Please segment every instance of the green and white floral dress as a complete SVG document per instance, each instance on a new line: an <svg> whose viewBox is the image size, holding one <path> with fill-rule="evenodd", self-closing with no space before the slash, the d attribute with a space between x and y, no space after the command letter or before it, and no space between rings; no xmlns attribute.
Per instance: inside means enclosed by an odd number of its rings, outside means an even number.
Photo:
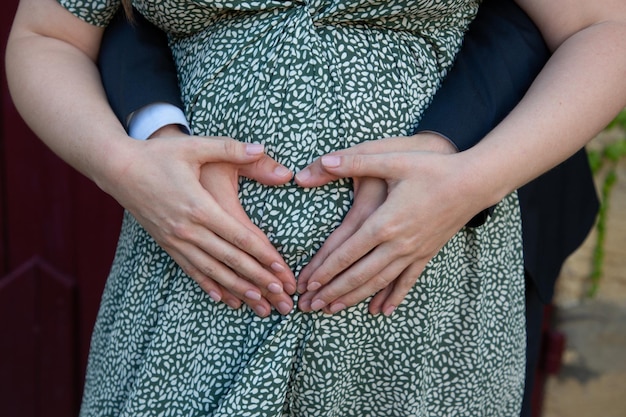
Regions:
<svg viewBox="0 0 626 417"><path fill-rule="evenodd" d="M525 350L522 257L518 207L515 196L506 197L485 226L460 231L429 265L410 294L391 317L369 315L365 302L334 315L299 312L259 319L247 306L237 311L211 300L155 243L130 215L126 214L114 264L106 288L93 338L82 411L83 416L313 416L432 416L505 417L518 415L523 384ZM367 140L411 134L459 48L463 34L478 9L477 0L319 0L297 1L193 0L139 0L134 4L146 17L169 33L189 121L195 134L229 136L244 141L264 142L270 155L293 170L300 169L322 154ZM297 274L343 218L352 203L350 181L340 181L315 189L303 189L293 184L271 188L242 179L239 198L250 217L264 231ZM119 6L118 0L59 0L66 8L91 24L105 25Z"/></svg>

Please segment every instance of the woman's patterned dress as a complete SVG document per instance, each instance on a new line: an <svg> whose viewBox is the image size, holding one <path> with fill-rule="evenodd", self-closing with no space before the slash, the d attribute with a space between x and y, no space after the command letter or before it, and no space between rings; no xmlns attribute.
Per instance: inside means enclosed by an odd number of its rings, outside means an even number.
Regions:
<svg viewBox="0 0 626 417"><path fill-rule="evenodd" d="M285 317L275 312L269 318L259 318L247 307L235 311L210 299L127 214L94 333L82 410L83 416L297 416L301 417L344 416L431 416L506 417L518 415L523 385L525 351L522 252L517 201L513 194L499 204L492 218L481 228L461 230L432 260L410 294L391 317L369 315L366 302L332 315L294 311ZM264 143L269 154L292 170L299 170L321 155L368 140L411 134L455 56L463 36L479 5L477 0L321 0L299 1L191 0L139 0L134 7L169 33L189 121L195 134L229 136L243 141ZM303 189L294 184L270 188L242 179L239 198L250 217L264 231L297 274L349 211L352 196L350 181L340 181L315 189ZM119 7L118 0L59 0L67 9L92 24L105 25Z"/></svg>

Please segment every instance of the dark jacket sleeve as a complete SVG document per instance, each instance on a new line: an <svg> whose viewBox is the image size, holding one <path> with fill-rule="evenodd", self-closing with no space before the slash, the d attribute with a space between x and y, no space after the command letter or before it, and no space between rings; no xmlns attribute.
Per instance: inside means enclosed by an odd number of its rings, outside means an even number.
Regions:
<svg viewBox="0 0 626 417"><path fill-rule="evenodd" d="M125 127L128 115L146 105L157 102L166 102L183 109L175 67L168 47L166 35L135 11L133 23L129 23L123 12L119 12L105 31L100 51L99 64L102 80L106 93L113 110Z"/></svg>
<svg viewBox="0 0 626 417"><path fill-rule="evenodd" d="M457 60L424 115L418 127L418 131L432 131L442 134L456 144L459 150L466 150L478 142L509 113L522 97L549 57L549 53L538 30L522 10L511 0L485 0L469 30ZM581 245L594 223L598 208L598 200L584 148L562 164L518 190L522 221L524 263L527 275L532 279L542 301L549 302L553 294L555 281L566 258ZM487 216L482 212L470 225L477 225Z"/></svg>
<svg viewBox="0 0 626 417"><path fill-rule="evenodd" d="M473 146L504 118L520 100L549 57L549 52L537 28L524 12L511 0L485 0L481 5L477 17L470 27L456 61L420 122L417 131L434 131L447 137L462 151Z"/></svg>
<svg viewBox="0 0 626 417"><path fill-rule="evenodd" d="M526 14L511 0L485 0L480 6L477 16L470 26L461 49L453 66L425 112L416 131L430 131L438 133L449 139L460 151L467 150L477 143L505 117L521 99L534 79L550 56L549 52L538 29ZM481 226L494 208L480 212L466 225L473 227Z"/></svg>

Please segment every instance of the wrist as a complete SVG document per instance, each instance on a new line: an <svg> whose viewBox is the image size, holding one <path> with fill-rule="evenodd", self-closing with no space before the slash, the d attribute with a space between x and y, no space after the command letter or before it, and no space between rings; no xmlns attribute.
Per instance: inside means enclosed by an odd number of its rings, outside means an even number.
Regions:
<svg viewBox="0 0 626 417"><path fill-rule="evenodd" d="M147 138L150 139L161 137L161 138L166 137L172 137L184 135L188 135L186 129L182 126L178 124L170 124L163 126L158 129Z"/></svg>
<svg viewBox="0 0 626 417"><path fill-rule="evenodd" d="M443 135L437 132L431 131L423 131L411 136L421 142L430 149L432 148L432 151L442 153L448 154L457 153L458 149L454 143L450 139Z"/></svg>
<svg viewBox="0 0 626 417"><path fill-rule="evenodd" d="M106 158L100 158L102 162L93 169L90 176L91 180L102 190L115 198L121 182L126 175L130 167L137 159L137 155L141 155L143 141L138 141L124 134L117 138L108 138L105 149L102 150L102 154L106 155Z"/></svg>
<svg viewBox="0 0 626 417"><path fill-rule="evenodd" d="M458 152L456 146L447 138L435 132L430 132L424 131L411 136L410 138L419 149L417 150L435 152L445 154L453 154Z"/></svg>
<svg viewBox="0 0 626 417"><path fill-rule="evenodd" d="M454 164L458 169L457 174L458 181L462 184L462 188L469 192L468 197L478 203L478 210L486 209L497 204L513 190L508 187L505 173L492 170L492 166L488 163L484 163L471 149L454 155L457 159Z"/></svg>

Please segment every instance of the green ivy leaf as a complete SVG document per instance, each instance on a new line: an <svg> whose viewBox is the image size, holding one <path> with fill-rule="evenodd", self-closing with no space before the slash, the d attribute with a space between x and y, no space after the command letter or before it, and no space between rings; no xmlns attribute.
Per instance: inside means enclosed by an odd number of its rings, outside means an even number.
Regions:
<svg viewBox="0 0 626 417"><path fill-rule="evenodd" d="M610 168L605 173L600 192L600 207L596 227L596 240L594 249L592 255L592 270L588 280L590 285L587 295L591 298L597 293L601 279L604 273L606 224L609 210L609 204L611 193L618 178L615 167L618 162L626 156L626 108L606 127L605 131L615 128L622 129L622 138L605 146L602 150L588 150L589 162L594 176L598 176L601 168L605 165L606 162L610 162Z"/></svg>
<svg viewBox="0 0 626 417"><path fill-rule="evenodd" d="M598 173L598 172L601 168L603 164L602 154L600 151L596 150L589 150L588 153L588 158L590 166L591 169L594 175Z"/></svg>

